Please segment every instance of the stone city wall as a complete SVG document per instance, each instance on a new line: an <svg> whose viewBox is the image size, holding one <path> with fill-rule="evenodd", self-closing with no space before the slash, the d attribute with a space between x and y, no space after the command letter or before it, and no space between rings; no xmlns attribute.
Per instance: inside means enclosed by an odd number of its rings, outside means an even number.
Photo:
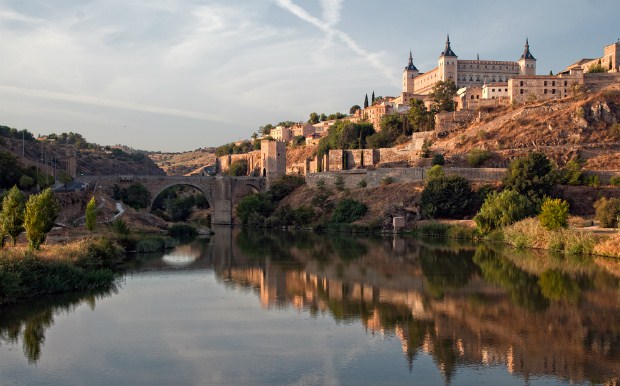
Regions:
<svg viewBox="0 0 620 386"><path fill-rule="evenodd" d="M584 81L587 89L591 91L597 91L613 84L617 85L620 89L620 73L591 73L593 74L585 73L584 76Z"/></svg>
<svg viewBox="0 0 620 386"><path fill-rule="evenodd" d="M440 133L443 132L451 132L462 129L466 127L476 118L477 114L475 111L469 110L460 110L462 111L448 112L440 113L435 116L435 131Z"/></svg>
<svg viewBox="0 0 620 386"><path fill-rule="evenodd" d="M356 188L361 180L365 180L368 187L377 187L387 182L396 183L423 182L427 171L431 168L421 167L414 167L410 168L382 168L374 170L361 169L348 171L334 172L325 172L309 174L306 177L306 183L314 188L319 180L323 180L327 186L334 186L337 178L342 177L345 183L345 187L351 189ZM481 182L484 181L494 182L499 181L505 176L506 169L502 168L443 168L447 175L459 175L471 181Z"/></svg>

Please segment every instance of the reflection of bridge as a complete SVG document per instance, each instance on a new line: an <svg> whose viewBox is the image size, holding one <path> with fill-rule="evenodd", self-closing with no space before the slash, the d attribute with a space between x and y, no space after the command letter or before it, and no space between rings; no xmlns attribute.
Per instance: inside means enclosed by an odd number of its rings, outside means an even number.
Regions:
<svg viewBox="0 0 620 386"><path fill-rule="evenodd" d="M264 190L266 185L264 177L227 177L195 176L169 176L127 175L103 175L99 176L78 176L75 180L93 185L111 195L112 186L116 185L120 187L127 186L134 183L139 183L145 186L151 196L150 208L159 194L173 186L183 185L192 187L203 193L213 211L212 220L213 224L231 224L233 210L239 200L250 193Z"/></svg>

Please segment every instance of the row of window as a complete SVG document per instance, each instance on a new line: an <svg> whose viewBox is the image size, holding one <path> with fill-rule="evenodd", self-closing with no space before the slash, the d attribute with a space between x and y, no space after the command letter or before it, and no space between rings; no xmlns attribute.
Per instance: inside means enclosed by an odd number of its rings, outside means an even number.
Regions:
<svg viewBox="0 0 620 386"><path fill-rule="evenodd" d="M505 79L501 76L500 76L496 78L496 76L492 76L490 81L493 82L507 82L511 78L507 75ZM470 81L468 82L473 82L474 80L474 76L469 74L469 78L467 75L462 75L459 80L465 82ZM478 82L482 82L480 74L475 76L475 81Z"/></svg>
<svg viewBox="0 0 620 386"><path fill-rule="evenodd" d="M506 70L517 71L519 67L515 66L503 66L497 65L497 69L501 70L502 68ZM462 64L457 67L460 69L466 69L468 65ZM480 65L476 65L475 69L480 69L481 67ZM492 65L490 69L496 69L496 65ZM473 69L474 67L471 63L468 68ZM488 65L484 65L484 68L487 69L489 68Z"/></svg>
<svg viewBox="0 0 620 386"><path fill-rule="evenodd" d="M568 85L568 81L566 80L564 80L564 87L567 87ZM551 86L556 86L556 81L551 81ZM520 84L519 84L522 88L524 85L524 81L520 81ZM544 85L545 87L548 86L548 81L544 81ZM559 81L558 83L560 83Z"/></svg>

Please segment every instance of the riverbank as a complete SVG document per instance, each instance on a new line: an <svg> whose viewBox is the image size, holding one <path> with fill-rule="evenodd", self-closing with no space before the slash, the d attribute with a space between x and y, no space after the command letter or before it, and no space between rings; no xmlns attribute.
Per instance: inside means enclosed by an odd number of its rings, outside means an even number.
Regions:
<svg viewBox="0 0 620 386"><path fill-rule="evenodd" d="M534 218L528 218L484 236L480 235L475 227L458 224L452 222L426 221L415 229L406 233L415 236L446 238L469 240L483 240L503 243L518 249L526 248L544 250L556 253L563 253L571 255L589 255L616 258L620 258L620 233L603 234L574 228L562 229L554 231L548 230L541 226L538 220Z"/></svg>
<svg viewBox="0 0 620 386"><path fill-rule="evenodd" d="M0 305L17 302L16 300L50 294L103 288L113 285L116 277L115 273L126 258L124 250L115 242L108 239L98 238L89 238L65 244L51 245L43 245L40 251L30 251L26 245L20 245L10 248L6 248L0 251Z"/></svg>

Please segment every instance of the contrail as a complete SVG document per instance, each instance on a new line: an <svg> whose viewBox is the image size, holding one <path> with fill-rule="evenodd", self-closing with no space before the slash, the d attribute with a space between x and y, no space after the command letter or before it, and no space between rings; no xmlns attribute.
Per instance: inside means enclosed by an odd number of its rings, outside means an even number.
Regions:
<svg viewBox="0 0 620 386"><path fill-rule="evenodd" d="M354 52L362 57L387 78L391 80L394 78L392 69L384 65L380 60L377 54L371 52L365 49L346 33L334 27L339 21L342 5L342 0L321 0L324 21L311 15L305 10L290 0L276 0L276 4L303 20L315 26L327 34L328 40L334 36L338 37L342 42Z"/></svg>
<svg viewBox="0 0 620 386"><path fill-rule="evenodd" d="M124 109L125 110L136 111L167 115L223 123L229 122L220 117L199 112L146 105L133 102L96 97L85 95L81 95L42 90L37 90L18 87L4 86L0 86L0 92L4 91L9 93L32 97L55 100L60 100L91 105Z"/></svg>

